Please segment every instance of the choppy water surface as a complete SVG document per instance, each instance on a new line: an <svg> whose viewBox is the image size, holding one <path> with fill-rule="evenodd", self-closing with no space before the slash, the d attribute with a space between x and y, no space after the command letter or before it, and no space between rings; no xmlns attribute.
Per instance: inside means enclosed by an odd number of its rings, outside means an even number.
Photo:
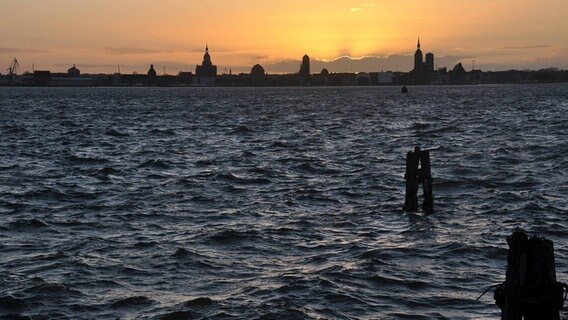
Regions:
<svg viewBox="0 0 568 320"><path fill-rule="evenodd" d="M567 281L568 139L568 85L535 86L411 87L409 95L401 95L398 88L280 88L276 89L172 88L84 88L80 89L0 88L0 317L11 319L448 319L499 318L491 294L475 300L486 287L504 280L507 248L505 237L517 226L555 241L558 280ZM418 144L431 150L434 181L435 215L403 213L405 154Z"/></svg>

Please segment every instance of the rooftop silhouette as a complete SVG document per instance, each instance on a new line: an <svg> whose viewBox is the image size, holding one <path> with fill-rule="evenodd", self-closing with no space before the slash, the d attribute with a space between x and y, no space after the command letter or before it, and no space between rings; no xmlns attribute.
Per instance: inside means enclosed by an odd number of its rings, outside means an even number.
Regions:
<svg viewBox="0 0 568 320"><path fill-rule="evenodd" d="M421 39L419 37L413 57L413 69L409 72L391 71L339 72L329 72L328 68L321 68L321 74L311 74L312 63L307 53L303 56L297 73L279 74L267 74L264 66L257 64L252 67L250 73L233 74L227 67L223 74L218 74L218 68L213 63L209 47L206 43L202 63L195 66L195 74L190 71L179 71L177 75L173 76L166 75L164 66L164 74L159 77L152 63L145 74L132 73L131 75L121 74L118 64L118 72L112 75L96 75L82 74L75 64L64 73L52 73L47 70L38 70L18 76L19 62L14 58L7 76L0 76L0 85L38 85L59 86L152 85L166 86L171 85L226 86L263 85L280 86L313 85L398 85L421 84L425 85L434 84L441 85L446 84L540 82L568 82L568 71L549 69L530 72L509 71L505 72L484 72L475 69L467 70L460 61L452 67L435 68L434 54L429 52L423 57ZM409 62L412 58L407 56L400 57ZM321 62L316 60L316 65L321 66Z"/></svg>

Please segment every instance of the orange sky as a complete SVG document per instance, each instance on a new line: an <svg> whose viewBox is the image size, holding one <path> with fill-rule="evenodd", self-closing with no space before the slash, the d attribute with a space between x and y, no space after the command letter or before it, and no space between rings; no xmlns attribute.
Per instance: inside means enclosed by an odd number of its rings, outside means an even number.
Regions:
<svg viewBox="0 0 568 320"><path fill-rule="evenodd" d="M201 60L205 43L209 43L213 61L221 69L230 68L244 72L256 63L267 65L283 60L298 59L306 52L314 59L331 60L341 56L359 57L414 53L417 36L422 39L423 50L433 52L438 56L456 56L469 65L473 59L481 69L535 68L546 66L568 69L568 0L366 0L360 1L338 0L209 0L205 1L183 0L3 0L0 42L0 72L4 73L13 57L18 57L22 70L41 69L63 71L75 63L85 72L114 72L120 63L122 72L145 72L150 63L166 67L167 73L177 73L181 68L191 72Z"/></svg>

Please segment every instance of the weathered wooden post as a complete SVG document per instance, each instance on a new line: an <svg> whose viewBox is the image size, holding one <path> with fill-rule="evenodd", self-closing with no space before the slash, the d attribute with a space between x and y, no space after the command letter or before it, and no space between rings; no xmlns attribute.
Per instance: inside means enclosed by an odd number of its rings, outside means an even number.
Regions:
<svg viewBox="0 0 568 320"><path fill-rule="evenodd" d="M502 310L501 315L502 320L528 320L560 320L559 310L563 308L564 297L563 296L566 285L556 281L556 276L553 247L553 242L544 238L534 237L529 238L523 229L515 229L510 237L506 237L509 248L507 259L506 281L497 288L494 295L496 303Z"/></svg>
<svg viewBox="0 0 568 320"><path fill-rule="evenodd" d="M424 212L429 214L433 212L432 180L429 151L421 151L420 147L416 146L414 151L407 154L405 179L406 181L406 192L404 210L408 212L414 212L418 211L418 195L417 197L419 183L422 183L424 195L424 199L422 207ZM421 164L421 168L417 167Z"/></svg>
<svg viewBox="0 0 568 320"><path fill-rule="evenodd" d="M418 169L420 149L419 147L415 147L415 152L407 152L405 180L406 178L406 192L404 210L410 212L414 212L418 210L418 199L417 195L418 187L418 177L419 179Z"/></svg>
<svg viewBox="0 0 568 320"><path fill-rule="evenodd" d="M430 163L430 158L429 151L425 150L420 153L420 159L422 170L422 179L424 196L423 205L423 211L428 214L431 214L433 211L433 207L432 184L432 179Z"/></svg>

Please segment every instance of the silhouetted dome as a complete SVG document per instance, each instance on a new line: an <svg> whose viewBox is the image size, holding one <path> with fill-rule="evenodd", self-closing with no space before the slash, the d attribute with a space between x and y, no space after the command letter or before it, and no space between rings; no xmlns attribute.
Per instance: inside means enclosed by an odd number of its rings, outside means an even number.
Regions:
<svg viewBox="0 0 568 320"><path fill-rule="evenodd" d="M203 61L201 65L196 66L196 76L200 78L212 78L216 77L217 71L217 66L213 65L209 51L208 45L206 45L204 57L203 55Z"/></svg>
<svg viewBox="0 0 568 320"><path fill-rule="evenodd" d="M203 62L204 65L210 63L211 63L211 58L209 53L207 51L204 55Z"/></svg>
<svg viewBox="0 0 568 320"><path fill-rule="evenodd" d="M208 45L206 45L206 48L205 53L203 58L203 62L202 65L210 65L212 64L210 55L208 51Z"/></svg>
<svg viewBox="0 0 568 320"><path fill-rule="evenodd" d="M320 75L325 77L329 76L329 72L325 67L320 73Z"/></svg>
<svg viewBox="0 0 568 320"><path fill-rule="evenodd" d="M251 75L256 76L263 76L265 75L265 71L263 67L259 64L257 64L252 68L251 73Z"/></svg>

